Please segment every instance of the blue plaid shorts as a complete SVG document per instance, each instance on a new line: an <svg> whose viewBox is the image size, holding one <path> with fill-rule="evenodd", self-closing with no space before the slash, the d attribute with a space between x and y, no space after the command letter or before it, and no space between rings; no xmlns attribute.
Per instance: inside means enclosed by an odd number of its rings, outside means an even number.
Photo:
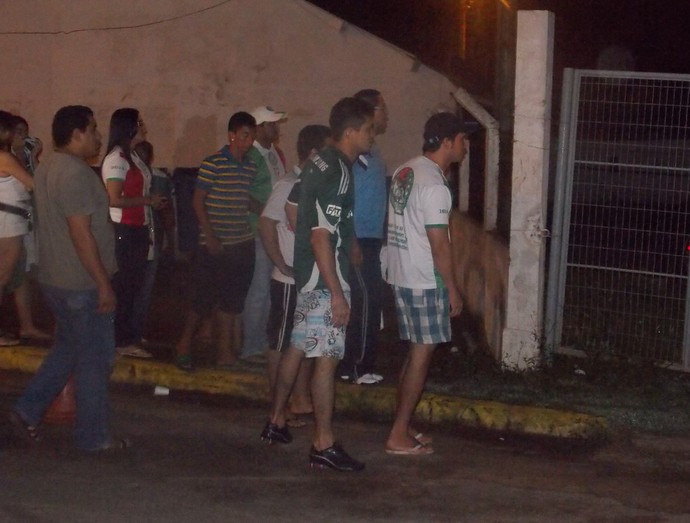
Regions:
<svg viewBox="0 0 690 523"><path fill-rule="evenodd" d="M418 344L435 344L450 341L451 337L449 296L447 288L421 289L414 289L399 287L394 287L400 338Z"/></svg>

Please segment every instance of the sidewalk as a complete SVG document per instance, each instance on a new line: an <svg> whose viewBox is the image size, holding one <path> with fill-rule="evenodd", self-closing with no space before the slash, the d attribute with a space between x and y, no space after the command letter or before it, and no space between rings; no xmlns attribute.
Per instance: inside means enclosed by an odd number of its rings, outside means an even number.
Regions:
<svg viewBox="0 0 690 523"><path fill-rule="evenodd" d="M422 422L466 429L494 431L526 436L532 436L594 442L606 439L610 431L604 418L576 412L531 406L513 405L505 403L472 399L446 395L424 393L415 415ZM161 386L174 390L193 391L226 395L255 402L268 403L268 384L262 367L256 367L256 371L247 369L227 370L199 369L192 373L186 373L177 369L174 365L154 360L141 360L130 358L118 358L112 377L113 382L141 385ZM338 411L381 419L392 419L396 391L394 387L380 385L367 387L342 383L338 383L336 390L336 407ZM48 349L28 346L0 348L0 368L32 373L37 370Z"/></svg>

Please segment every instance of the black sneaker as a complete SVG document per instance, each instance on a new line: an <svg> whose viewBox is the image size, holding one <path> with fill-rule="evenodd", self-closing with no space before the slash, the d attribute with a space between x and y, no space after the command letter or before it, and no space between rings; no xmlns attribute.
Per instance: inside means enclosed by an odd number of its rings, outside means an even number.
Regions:
<svg viewBox="0 0 690 523"><path fill-rule="evenodd" d="M287 426L287 425L281 428L269 421L266 424L260 435L261 440L270 444L278 443L287 444L292 441L292 436Z"/></svg>
<svg viewBox="0 0 690 523"><path fill-rule="evenodd" d="M23 443L30 446L34 445L41 441L42 437L38 426L32 426L27 423L18 412L12 410L9 415L9 420L14 436Z"/></svg>
<svg viewBox="0 0 690 523"><path fill-rule="evenodd" d="M365 468L365 464L358 461L347 454L340 444L336 442L332 446L321 451L317 451L312 445L309 455L309 460L311 468L318 467L324 468L326 467L341 471L360 471Z"/></svg>
<svg viewBox="0 0 690 523"><path fill-rule="evenodd" d="M86 455L99 456L117 455L121 452L132 448L133 444L131 440L127 438L114 438L99 448L88 450L82 450Z"/></svg>

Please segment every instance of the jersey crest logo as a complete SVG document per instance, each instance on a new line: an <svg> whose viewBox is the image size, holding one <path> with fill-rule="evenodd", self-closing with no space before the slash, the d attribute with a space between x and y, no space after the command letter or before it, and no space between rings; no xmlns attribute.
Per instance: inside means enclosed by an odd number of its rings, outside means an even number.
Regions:
<svg viewBox="0 0 690 523"><path fill-rule="evenodd" d="M394 212L399 215L402 215L408 201L414 181L414 173L413 169L409 167L405 167L394 176L391 189L390 199Z"/></svg>

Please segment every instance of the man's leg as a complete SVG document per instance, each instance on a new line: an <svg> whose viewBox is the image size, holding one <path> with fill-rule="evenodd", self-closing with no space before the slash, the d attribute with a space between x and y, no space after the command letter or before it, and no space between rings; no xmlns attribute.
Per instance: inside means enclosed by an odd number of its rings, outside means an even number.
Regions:
<svg viewBox="0 0 690 523"><path fill-rule="evenodd" d="M311 396L310 387L313 374L314 364L314 359L310 358L302 361L292 392L290 399L290 409L293 414L305 414L313 412L313 404Z"/></svg>
<svg viewBox="0 0 690 523"><path fill-rule="evenodd" d="M207 252L205 246L200 246L195 253L192 263L191 278L190 307L186 317L182 335L175 347L177 366L184 370L192 370L191 353L191 344L202 320L209 321L213 319L211 315L214 306L218 299L218 273L220 269L218 259Z"/></svg>
<svg viewBox="0 0 690 523"><path fill-rule="evenodd" d="M201 315L193 310L188 311L182 335L175 347L176 356L179 361L190 356L191 352L191 344L198 327L201 320Z"/></svg>
<svg viewBox="0 0 690 523"><path fill-rule="evenodd" d="M216 329L218 337L218 347L217 365L231 365L236 362L238 354L238 348L233 343L235 339L234 333L236 318L235 314L227 312L217 309L215 313Z"/></svg>
<svg viewBox="0 0 690 523"><path fill-rule="evenodd" d="M313 443L314 448L319 451L323 450L332 446L335 440L332 424L332 419L334 407L334 393L335 389L334 380L338 360L328 357L322 357L315 358L311 392L314 410L315 426L315 431Z"/></svg>
<svg viewBox="0 0 690 523"><path fill-rule="evenodd" d="M362 343L363 349L361 358L357 363L357 374L361 376L375 372L376 353L378 344L378 336L380 329L383 288L383 280L381 274L381 265L380 261L381 241L376 239L366 239L362 244L363 263L361 269L361 273L367 293L367 300L366 315L362 320L364 326Z"/></svg>
<svg viewBox="0 0 690 523"><path fill-rule="evenodd" d="M269 350L267 354L267 373L269 384L269 396L271 399L274 397L275 385L277 378L278 367L280 362L282 353L275 350Z"/></svg>
<svg viewBox="0 0 690 523"><path fill-rule="evenodd" d="M56 332L54 344L37 372L22 395L16 403L14 409L27 424L35 427L39 424L46 410L59 392L63 389L75 367L77 356L78 341L81 333L76 330L76 325L73 319L72 302L69 298L70 291L44 286L43 290L45 299L56 320Z"/></svg>
<svg viewBox="0 0 690 523"><path fill-rule="evenodd" d="M364 355L364 348L366 329L366 313L369 299L367 289L361 271L361 267L350 265L349 282L351 293L351 305L349 322L346 329L345 354L343 359L339 365L339 375L344 378L346 377L350 381L354 381L359 377L358 372L357 365L361 360Z"/></svg>
<svg viewBox="0 0 690 523"><path fill-rule="evenodd" d="M241 353L241 358L248 358L262 354L268 349L268 340L266 334L266 329L270 305L270 284L273 265L264 248L260 238L255 239L255 257L252 281L245 299L242 317L245 336L244 343Z"/></svg>
<svg viewBox="0 0 690 523"><path fill-rule="evenodd" d="M78 339L78 354L75 372L77 410L74 431L75 445L82 450L95 451L107 448L112 442L110 431L110 409L108 397L108 384L115 356L114 330L112 314L100 314L96 311L98 303L97 292L91 291L85 295L85 307L75 315L75 326L80 335Z"/></svg>
<svg viewBox="0 0 690 523"><path fill-rule="evenodd" d="M287 403L301 365L305 355L303 351L291 346L282 353L278 367L270 415L270 422L279 427L284 427L286 423L286 409Z"/></svg>
<svg viewBox="0 0 690 523"><path fill-rule="evenodd" d="M385 446L390 449L405 449L413 447L418 444L409 433L409 429L412 417L423 391L431 358L436 344L425 345L411 343L410 348L401 372L400 380L397 397L396 413L395 418L390 434Z"/></svg>

